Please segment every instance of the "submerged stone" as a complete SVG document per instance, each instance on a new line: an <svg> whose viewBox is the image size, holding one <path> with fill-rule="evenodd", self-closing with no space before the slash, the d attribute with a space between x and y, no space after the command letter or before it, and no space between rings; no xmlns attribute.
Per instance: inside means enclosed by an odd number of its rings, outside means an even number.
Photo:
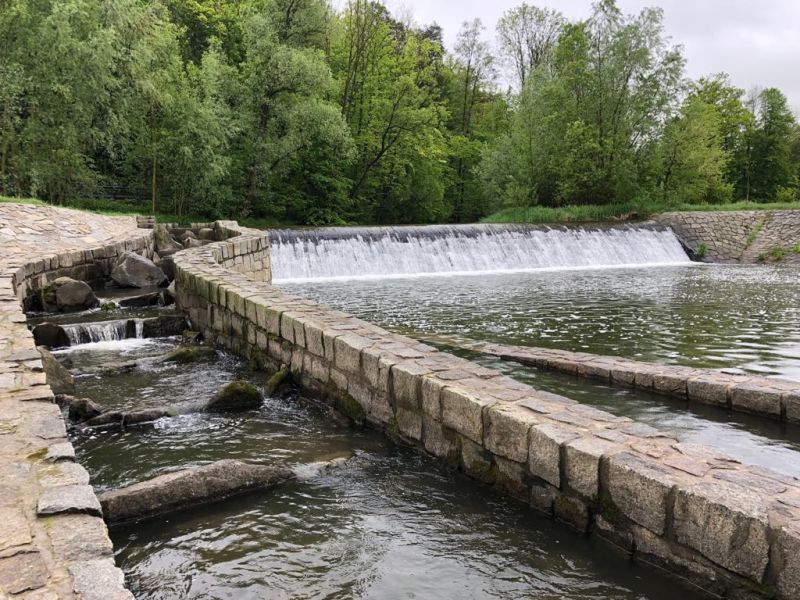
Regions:
<svg viewBox="0 0 800 600"><path fill-rule="evenodd" d="M67 395L61 395L56 398L59 405L68 407L68 415L70 420L74 423L81 423L98 416L107 410L99 404L89 399L83 398L77 398Z"/></svg>
<svg viewBox="0 0 800 600"><path fill-rule="evenodd" d="M262 396L261 391L252 384L246 381L238 380L229 383L219 390L206 406L206 411L213 412L232 412L243 411L258 408L262 402Z"/></svg>
<svg viewBox="0 0 800 600"><path fill-rule="evenodd" d="M189 363L202 361L210 359L216 356L216 350L211 346L197 345L199 346L183 346L171 351L164 357L164 361L168 362L185 363Z"/></svg>
<svg viewBox="0 0 800 600"><path fill-rule="evenodd" d="M106 521L111 522L138 520L189 507L217 501L239 494L258 489L265 489L296 478L294 472L284 466L248 464L237 460L225 459L206 465L186 469L158 476L150 480L100 494L99 498Z"/></svg>

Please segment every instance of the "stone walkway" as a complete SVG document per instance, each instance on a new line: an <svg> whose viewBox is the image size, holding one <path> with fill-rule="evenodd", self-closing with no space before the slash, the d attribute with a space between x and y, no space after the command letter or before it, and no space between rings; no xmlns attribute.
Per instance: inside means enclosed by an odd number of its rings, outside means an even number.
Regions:
<svg viewBox="0 0 800 600"><path fill-rule="evenodd" d="M28 329L19 294L35 283L34 279L51 278L59 268L72 268L131 245L130 239L141 241L143 234L132 217L108 217L72 210L16 204L0 204L0 403L0 595L0 599L15 598L46 600L77 598L104 600L128 600L134 598L124 587L122 572L114 565L112 545L86 470L74 461L74 450L68 440L62 415L45 380L41 360Z"/></svg>
<svg viewBox="0 0 800 600"><path fill-rule="evenodd" d="M419 339L441 345L459 348L537 367L562 372L580 377L597 379L617 385L631 387L704 404L718 406L734 412L742 412L800 424L800 382L768 378L754 375L726 373L716 370L652 363L612 356L606 356L548 348L517 346L483 342L452 336L427 336Z"/></svg>

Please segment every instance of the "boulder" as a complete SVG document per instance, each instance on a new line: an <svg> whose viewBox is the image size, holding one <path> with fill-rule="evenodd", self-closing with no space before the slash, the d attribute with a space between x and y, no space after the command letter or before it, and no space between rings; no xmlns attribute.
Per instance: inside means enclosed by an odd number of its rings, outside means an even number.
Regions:
<svg viewBox="0 0 800 600"><path fill-rule="evenodd" d="M162 291L162 297L161 301L164 306L169 306L175 304L176 300L175 282L172 281L169 286Z"/></svg>
<svg viewBox="0 0 800 600"><path fill-rule="evenodd" d="M63 327L53 323L46 322L35 326L32 331L36 346L45 346L49 348L65 347L70 345L70 339Z"/></svg>
<svg viewBox="0 0 800 600"><path fill-rule="evenodd" d="M161 300L161 291L157 291L129 297L118 300L118 306L123 308L142 307L158 305Z"/></svg>
<svg viewBox="0 0 800 600"><path fill-rule="evenodd" d="M125 252L118 261L111 274L111 277L114 282L123 287L131 287L138 288L165 285L167 282L167 278L163 271L150 260L132 252Z"/></svg>
<svg viewBox="0 0 800 600"><path fill-rule="evenodd" d="M183 249L183 247L180 243L173 239L168 230L163 224L157 224L153 230L154 240L157 252L163 258Z"/></svg>
<svg viewBox="0 0 800 600"><path fill-rule="evenodd" d="M166 257L155 259L155 264L161 269L170 281L173 281L175 278L175 268L174 261L170 255Z"/></svg>
<svg viewBox="0 0 800 600"><path fill-rule="evenodd" d="M188 248L194 248L203 246L206 243L202 240L200 240L193 238L187 238L185 242L185 247Z"/></svg>
<svg viewBox="0 0 800 600"><path fill-rule="evenodd" d="M56 399L60 406L67 406L69 419L74 423L81 423L98 416L104 412L105 408L90 399L81 398L77 398L67 395L59 395Z"/></svg>
<svg viewBox="0 0 800 600"><path fill-rule="evenodd" d="M258 489L265 489L295 479L295 474L285 466L248 464L237 460L225 459L208 464L161 475L149 480L119 489L100 493L99 498L106 522L135 521L202 504L219 501L229 497Z"/></svg>
<svg viewBox="0 0 800 600"><path fill-rule="evenodd" d="M74 390L74 381L72 376L67 369L60 364L47 348L41 346L37 348L41 356L47 382L54 394L71 394Z"/></svg>
<svg viewBox="0 0 800 600"><path fill-rule="evenodd" d="M71 312L84 310L99 306L99 302L91 288L87 283L67 277L59 277L46 286L41 291L42 306L47 310L57 310L63 312Z"/></svg>
<svg viewBox="0 0 800 600"><path fill-rule="evenodd" d="M190 230L185 230L179 237L180 241L185 247L187 244L187 240L191 239L196 240L198 236L194 232Z"/></svg>
<svg viewBox="0 0 800 600"><path fill-rule="evenodd" d="M201 228L198 232L197 237L202 240L206 240L213 241L215 240L216 236L214 229L210 228Z"/></svg>
<svg viewBox="0 0 800 600"><path fill-rule="evenodd" d="M183 346L169 352L164 358L164 362L187 363L199 362L216 357L216 351L212 346L194 345L192 346Z"/></svg>
<svg viewBox="0 0 800 600"><path fill-rule="evenodd" d="M235 412L253 409L260 407L262 403L262 395L259 389L249 382L241 380L237 380L229 383L222 387L208 403L205 408L207 412Z"/></svg>

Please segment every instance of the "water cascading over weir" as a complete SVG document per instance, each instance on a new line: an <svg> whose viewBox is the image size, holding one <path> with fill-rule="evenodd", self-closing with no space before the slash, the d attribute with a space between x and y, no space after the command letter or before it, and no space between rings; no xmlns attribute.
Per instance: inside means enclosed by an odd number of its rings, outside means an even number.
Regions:
<svg viewBox="0 0 800 600"><path fill-rule="evenodd" d="M594 227L551 227L516 225L470 225L329 228L299 230L275 230L270 232L273 277L277 282L335 278L408 276L526 271L573 268L590 268L682 264L690 261L681 244L670 229L650 224Z"/></svg>

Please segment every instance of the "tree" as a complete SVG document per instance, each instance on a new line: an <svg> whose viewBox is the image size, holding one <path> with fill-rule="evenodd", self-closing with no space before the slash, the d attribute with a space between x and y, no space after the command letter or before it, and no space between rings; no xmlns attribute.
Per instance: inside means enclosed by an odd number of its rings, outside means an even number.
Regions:
<svg viewBox="0 0 800 600"><path fill-rule="evenodd" d="M669 121L665 129L658 153L660 178L659 184L665 200L687 203L702 203L729 200L732 193L732 186L724 182L726 156L721 129L721 119L716 106L705 102L696 96L690 96L681 108L680 114Z"/></svg>
<svg viewBox="0 0 800 600"><path fill-rule="evenodd" d="M565 25L565 19L558 11L529 5L524 2L520 6L506 11L497 24L497 34L501 53L513 69L518 90L524 86L529 74L540 65L550 64L559 37Z"/></svg>
<svg viewBox="0 0 800 600"><path fill-rule="evenodd" d="M753 194L762 201L772 200L780 189L788 187L793 183L792 138L796 123L785 96L777 88L769 88L760 92L757 101L757 129L755 134L752 185Z"/></svg>

